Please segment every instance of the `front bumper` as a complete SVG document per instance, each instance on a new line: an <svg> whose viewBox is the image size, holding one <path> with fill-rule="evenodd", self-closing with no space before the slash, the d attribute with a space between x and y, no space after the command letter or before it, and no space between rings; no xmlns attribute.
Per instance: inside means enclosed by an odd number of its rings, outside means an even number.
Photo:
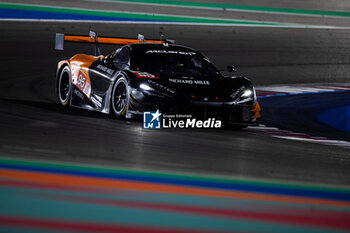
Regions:
<svg viewBox="0 0 350 233"><path fill-rule="evenodd" d="M254 105L239 104L235 101L228 101L224 102L220 101L204 101L172 98L168 96L153 96L143 95L134 96L132 91L130 93L130 101L128 113L128 117L132 118L137 117L142 117L143 112L148 111L155 111L159 109L161 113L170 115L172 114L191 115L193 118L205 120L209 118L214 118L221 121L225 124L252 125L257 125L260 114L260 107L257 101Z"/></svg>

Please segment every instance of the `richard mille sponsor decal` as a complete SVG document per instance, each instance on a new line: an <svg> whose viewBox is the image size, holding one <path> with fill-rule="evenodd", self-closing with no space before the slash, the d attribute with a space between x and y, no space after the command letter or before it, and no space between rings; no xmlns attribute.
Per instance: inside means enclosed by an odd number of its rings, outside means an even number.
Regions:
<svg viewBox="0 0 350 233"><path fill-rule="evenodd" d="M183 114L163 115L158 110L155 112L144 112L143 117L143 128L148 129L158 129L165 128L163 129L172 128L221 128L222 122L214 118L209 118L205 120L196 119L191 116L193 115Z"/></svg>
<svg viewBox="0 0 350 233"><path fill-rule="evenodd" d="M182 79L169 79L170 82L182 84L197 85L210 85L210 81L206 80L198 80Z"/></svg>
<svg viewBox="0 0 350 233"><path fill-rule="evenodd" d="M197 54L194 52L189 52L179 51L163 50L149 50L145 52L147 53L146 54L150 53L153 54L153 53L160 54L175 54L184 55L193 56Z"/></svg>

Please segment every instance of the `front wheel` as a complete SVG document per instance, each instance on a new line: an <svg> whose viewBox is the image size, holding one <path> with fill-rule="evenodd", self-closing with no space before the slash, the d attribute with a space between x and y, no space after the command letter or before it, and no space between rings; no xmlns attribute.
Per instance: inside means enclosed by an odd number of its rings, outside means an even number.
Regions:
<svg viewBox="0 0 350 233"><path fill-rule="evenodd" d="M126 78L122 75L116 82L113 88L111 99L111 107L115 116L119 119L124 119L128 108L129 101L129 97L128 84Z"/></svg>
<svg viewBox="0 0 350 233"><path fill-rule="evenodd" d="M71 75L70 70L68 66L65 66L60 73L57 88L58 98L60 102L63 106L67 106L69 102L71 95L71 88L72 90L71 83Z"/></svg>

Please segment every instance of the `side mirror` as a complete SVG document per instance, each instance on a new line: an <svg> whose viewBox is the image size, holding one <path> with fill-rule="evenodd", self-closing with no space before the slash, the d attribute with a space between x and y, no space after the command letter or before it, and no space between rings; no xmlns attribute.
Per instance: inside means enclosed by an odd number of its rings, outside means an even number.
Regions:
<svg viewBox="0 0 350 233"><path fill-rule="evenodd" d="M227 69L229 73L230 72L237 72L237 69L233 66L235 65L228 65Z"/></svg>

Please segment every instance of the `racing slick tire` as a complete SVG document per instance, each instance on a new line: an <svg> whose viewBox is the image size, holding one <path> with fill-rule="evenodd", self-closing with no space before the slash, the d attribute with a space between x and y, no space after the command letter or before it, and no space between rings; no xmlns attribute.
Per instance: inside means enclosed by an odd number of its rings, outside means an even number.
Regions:
<svg viewBox="0 0 350 233"><path fill-rule="evenodd" d="M71 74L70 70L68 66L65 66L60 73L57 85L57 90L59 102L65 107L68 106L71 96L72 85L71 80Z"/></svg>
<svg viewBox="0 0 350 233"><path fill-rule="evenodd" d="M127 79L123 76L122 76L117 79L117 80L114 85L111 98L111 108L113 112L117 119L124 119L126 115L128 109L129 101L129 91Z"/></svg>

